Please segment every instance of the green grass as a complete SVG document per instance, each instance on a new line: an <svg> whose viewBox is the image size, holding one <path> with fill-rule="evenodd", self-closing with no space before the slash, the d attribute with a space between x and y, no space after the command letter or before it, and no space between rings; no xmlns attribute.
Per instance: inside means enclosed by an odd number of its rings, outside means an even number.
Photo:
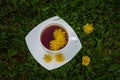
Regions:
<svg viewBox="0 0 120 80"><path fill-rule="evenodd" d="M120 0L39 0L1 0L0 3L0 80L120 80ZM45 69L34 60L27 47L25 41L25 37L31 29L32 29L41 22L51 17L55 16L57 15L61 17L72 26L72 27L78 36L81 41L83 46L82 48L78 53L70 62L63 66L59 68L52 71L49 71ZM88 23L93 24L94 30L90 35L88 35L84 32L82 28L86 23ZM81 65L82 59L81 61L83 55L87 55L91 57L91 62L89 66L85 67Z"/></svg>

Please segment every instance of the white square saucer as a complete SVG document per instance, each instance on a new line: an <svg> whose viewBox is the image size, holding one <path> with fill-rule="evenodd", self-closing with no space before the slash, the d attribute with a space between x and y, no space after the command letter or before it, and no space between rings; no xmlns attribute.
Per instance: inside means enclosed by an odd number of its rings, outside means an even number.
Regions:
<svg viewBox="0 0 120 80"><path fill-rule="evenodd" d="M57 16L50 18L44 21L38 25L33 29L29 32L25 38L28 48L30 51L32 55L39 64L48 70L52 70L57 68L65 64L71 60L79 51L82 47L81 43L79 39L76 34L70 26L69 24L59 17ZM44 50L40 42L40 34L42 31L42 29L47 25L52 23L57 23L64 26L69 32L70 33L70 37L72 37L67 46L68 47L64 47L66 48L60 52L63 53L65 57L65 61L63 62L57 62L54 60L53 60L49 63L45 63L43 59L45 54L48 53L45 49Z"/></svg>

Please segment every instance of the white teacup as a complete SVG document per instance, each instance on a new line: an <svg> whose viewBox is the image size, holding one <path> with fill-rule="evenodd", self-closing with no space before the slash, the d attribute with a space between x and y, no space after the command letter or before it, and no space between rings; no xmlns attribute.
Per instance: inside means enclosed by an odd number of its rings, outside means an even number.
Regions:
<svg viewBox="0 0 120 80"><path fill-rule="evenodd" d="M40 36L40 43L43 49L45 49L47 52L54 53L62 52L68 45L69 44L72 42L78 41L77 40L77 38L73 36L73 37L70 36L70 32L69 29L66 28L62 25L58 23L51 23L45 26L44 27L41 31ZM53 26L57 26L64 30L66 32L67 36L67 42L64 47L58 50L51 50L45 47L42 42L41 39L41 38L43 35L44 29L45 31L48 27L52 27ZM47 36L46 35L46 37L47 37Z"/></svg>

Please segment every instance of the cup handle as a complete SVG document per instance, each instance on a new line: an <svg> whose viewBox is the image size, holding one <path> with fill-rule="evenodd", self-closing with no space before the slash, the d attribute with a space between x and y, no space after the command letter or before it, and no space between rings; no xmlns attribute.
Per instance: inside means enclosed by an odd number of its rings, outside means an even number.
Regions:
<svg viewBox="0 0 120 80"><path fill-rule="evenodd" d="M76 37L70 37L70 42L77 42L78 38Z"/></svg>

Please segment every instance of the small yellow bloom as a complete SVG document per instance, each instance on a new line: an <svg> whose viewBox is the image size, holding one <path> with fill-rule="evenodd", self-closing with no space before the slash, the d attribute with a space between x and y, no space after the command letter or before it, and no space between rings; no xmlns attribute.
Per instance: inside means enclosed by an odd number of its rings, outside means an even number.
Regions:
<svg viewBox="0 0 120 80"><path fill-rule="evenodd" d="M58 62L63 62L64 60L65 59L63 54L62 53L58 53L56 54L55 55L55 60Z"/></svg>
<svg viewBox="0 0 120 80"><path fill-rule="evenodd" d="M56 40L52 40L51 42L50 40L50 50L58 50L62 47L59 46L60 42Z"/></svg>
<svg viewBox="0 0 120 80"><path fill-rule="evenodd" d="M89 34L92 33L94 29L92 25L93 24L86 23L88 24L84 25L83 29L85 30L83 31Z"/></svg>
<svg viewBox="0 0 120 80"><path fill-rule="evenodd" d="M54 38L56 39L60 39L65 38L65 32L61 30L63 29L56 29L53 34Z"/></svg>
<svg viewBox="0 0 120 80"><path fill-rule="evenodd" d="M87 66L89 65L90 61L91 61L89 56L83 56L82 59L82 65Z"/></svg>
<svg viewBox="0 0 120 80"><path fill-rule="evenodd" d="M46 63L48 63L52 61L52 54L48 53L44 55L44 58L43 58Z"/></svg>

